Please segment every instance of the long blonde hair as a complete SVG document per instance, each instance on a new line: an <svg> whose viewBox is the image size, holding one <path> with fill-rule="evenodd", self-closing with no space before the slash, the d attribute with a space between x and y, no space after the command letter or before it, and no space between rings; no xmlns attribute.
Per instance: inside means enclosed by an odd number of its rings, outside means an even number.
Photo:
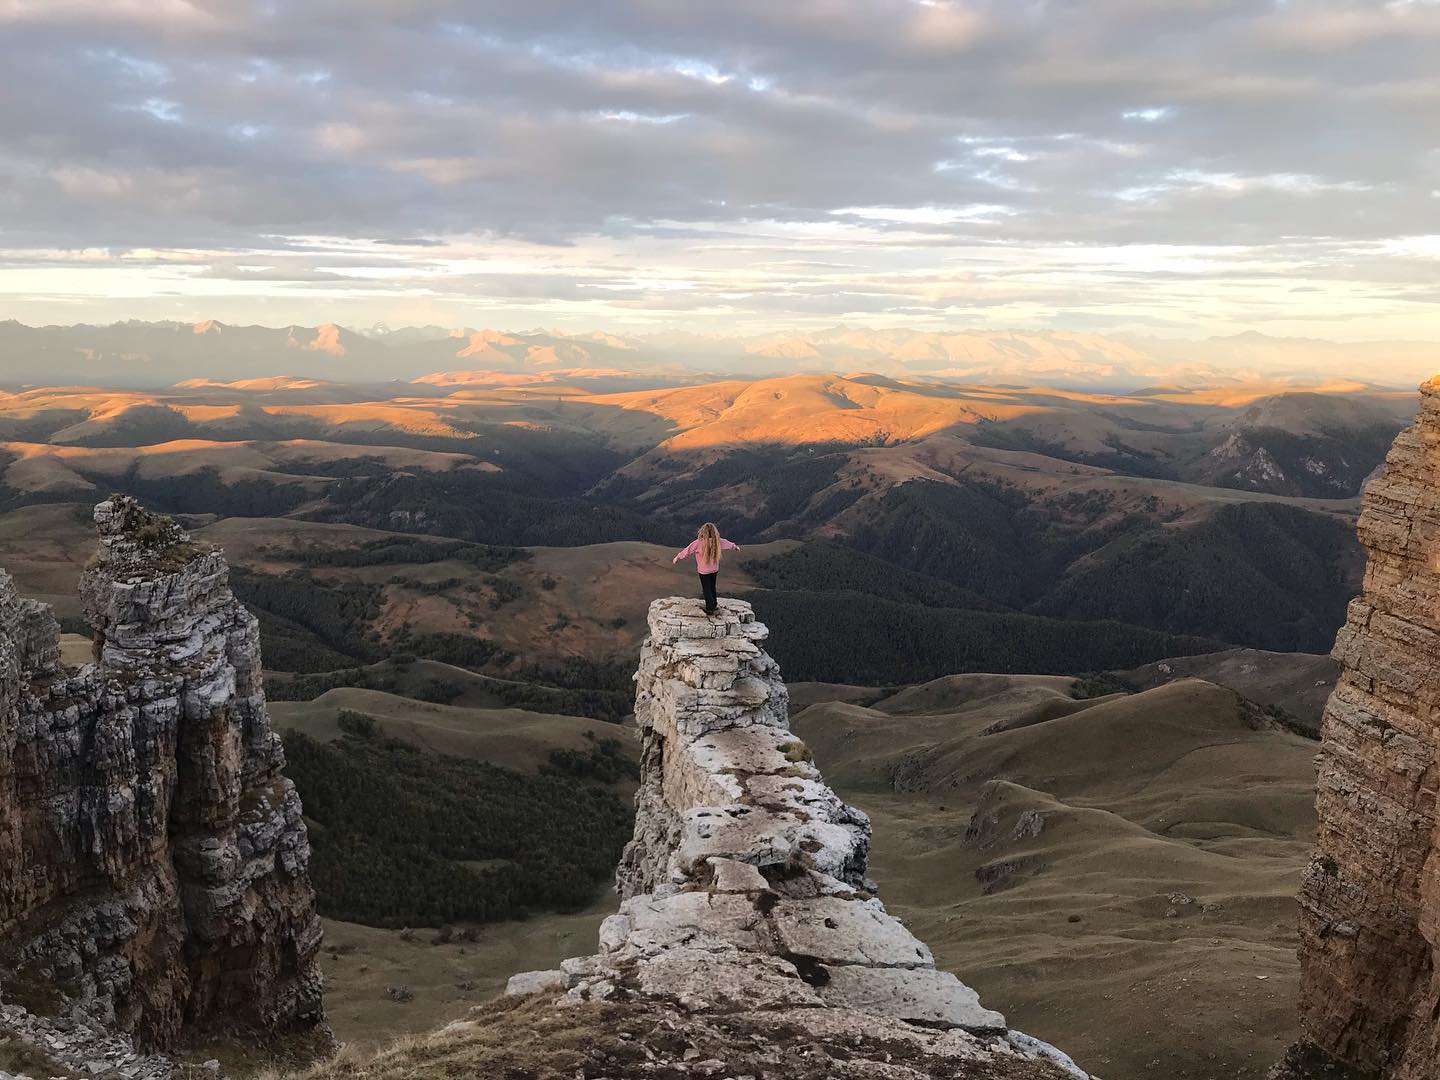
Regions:
<svg viewBox="0 0 1440 1080"><path fill-rule="evenodd" d="M716 565L720 561L721 555L720 533L714 523L706 522L698 530L697 539L700 543L700 557L707 565Z"/></svg>

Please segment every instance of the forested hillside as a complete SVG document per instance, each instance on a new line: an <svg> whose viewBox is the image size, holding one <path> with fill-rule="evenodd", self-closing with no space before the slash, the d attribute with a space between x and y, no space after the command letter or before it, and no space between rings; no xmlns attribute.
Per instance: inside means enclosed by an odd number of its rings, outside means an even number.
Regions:
<svg viewBox="0 0 1440 1080"><path fill-rule="evenodd" d="M1064 620L1024 614L936 607L888 600L857 592L778 591L745 595L775 634L775 654L790 679L882 685L924 681L945 673L976 671L1022 673L1080 672L1134 666L1152 658L1210 652L1223 646L1214 640L1168 634L1122 623Z"/></svg>
<svg viewBox="0 0 1440 1080"><path fill-rule="evenodd" d="M296 677L275 684L288 697L336 686L401 684L436 701L461 690L401 676L394 657L438 662L494 679L509 700L561 701L590 715L618 718L630 689L612 671L634 653L647 594L693 588L693 578L668 575L665 549L682 546L707 519L746 549L728 560L721 588L746 593L778 623L864 607L871 618L845 623L859 659L832 656L783 636L795 676L898 682L965 670L1082 671L1225 645L1324 652L1359 581L1360 555L1350 531L1355 495L1408 406L1397 394L1153 391L1126 397L851 376L797 376L605 394L579 388L416 383L414 393L289 380L236 387L194 382L166 393L45 391L0 397L0 503L15 515L52 502L82 503L118 489L208 529L233 554L235 589L261 619L267 667Z"/></svg>
<svg viewBox="0 0 1440 1080"><path fill-rule="evenodd" d="M626 761L600 748L590 755L564 754L542 776L422 750L385 736L367 716L342 713L348 732L335 742L323 743L294 730L285 737L288 771L302 793L313 847L311 871L321 910L332 917L381 926L439 926L455 921L480 922L512 918L540 910L573 910L591 902L610 874L631 831L632 813L628 803L602 784L622 777Z"/></svg>

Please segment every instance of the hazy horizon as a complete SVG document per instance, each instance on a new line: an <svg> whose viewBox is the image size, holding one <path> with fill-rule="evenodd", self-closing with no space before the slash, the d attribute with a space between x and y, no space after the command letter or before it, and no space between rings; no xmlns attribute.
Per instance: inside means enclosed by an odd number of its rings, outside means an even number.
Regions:
<svg viewBox="0 0 1440 1080"><path fill-rule="evenodd" d="M457 311L452 322L345 319L328 317L324 308L313 308L305 318L236 320L210 315L197 319L155 316L86 317L82 312L72 312L71 317L41 322L0 311L0 324L13 323L32 329L92 327L101 329L135 324L187 326L193 328L211 323L226 327L277 330L334 326L360 334L409 330L438 329L455 333L492 332L517 335L552 334L574 337L604 335L641 340L691 336L731 340L753 340L785 336L804 337L834 332L942 335L986 334L1063 335L1102 337L1118 341L1164 341L1195 344L1248 338L1333 345L1401 344L1440 347L1440 338L1417 338L1393 335L1373 337L1334 334L1312 335L1271 333L1255 327L1206 334L1200 327L1189 333L1108 332L1062 325L1050 326L1015 324L985 326L960 323L945 325L918 325L899 320L881 324L861 323L838 319L822 324L809 325L779 322L741 329L669 327L628 329L605 324L561 321L501 322L460 318L465 313Z"/></svg>
<svg viewBox="0 0 1440 1080"><path fill-rule="evenodd" d="M131 319L104 325L82 323L33 327L14 320L0 320L0 380L31 386L84 383L118 387L162 387L193 379L228 381L290 377L338 382L402 381L442 374L464 376L447 381L647 380L655 385L732 377L765 378L794 374L872 373L899 378L1125 391L1162 383L1195 387L1269 383L1299 387L1368 386L1409 390L1440 371L1440 345L1410 341L1340 342L1309 338L1280 338L1253 331L1201 340L1054 330L832 326L824 329L757 334L666 331L639 333L428 325L349 327L334 323L266 325Z"/></svg>

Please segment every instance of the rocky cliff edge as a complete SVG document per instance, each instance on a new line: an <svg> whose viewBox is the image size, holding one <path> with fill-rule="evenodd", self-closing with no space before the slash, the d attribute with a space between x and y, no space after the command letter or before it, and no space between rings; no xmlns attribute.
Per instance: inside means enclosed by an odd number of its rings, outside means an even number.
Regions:
<svg viewBox="0 0 1440 1080"><path fill-rule="evenodd" d="M283 751L265 709L257 621L231 594L223 555L193 542L176 524L118 496L95 507L100 549L83 574L82 597L96 640L95 662L73 670L60 664L58 626L47 606L18 597L10 579L0 571L0 989L11 1026L37 1014L63 1017L66 1031L128 1031L142 1044L169 1047L191 1026L327 1041L317 957L322 933L307 872L309 848L296 789L283 774Z"/></svg>
<svg viewBox="0 0 1440 1080"><path fill-rule="evenodd" d="M1340 1075L1383 1077L1387 1080L1436 1080L1440 1075L1440 819L1436 802L1440 781L1440 383L1439 378L1423 387L1420 413L1414 425L1398 436L1381 472L1367 487L1358 531L1368 555L1363 595L1352 602L1333 651L1343 670L1323 716L1317 799L1317 847L1300 892L1301 1018L1311 1044L1293 1050L1285 1076Z"/></svg>
<svg viewBox="0 0 1440 1080"><path fill-rule="evenodd" d="M850 1075L862 1047L905 1047L904 1057L874 1073L884 1055L867 1058L868 1076L1086 1076L1064 1053L1014 1030L953 974L936 968L930 949L885 910L866 874L871 829L865 814L837 798L788 724L788 697L777 664L762 648L768 632L747 603L722 599L717 615L706 618L698 601L671 597L653 602L637 675L636 718L642 743L642 776L635 831L616 875L622 907L601 926L598 954L565 961L560 970L522 973L510 979L510 994L539 994L561 1008L604 1004L619 1010L648 1006L699 1023L801 1032L813 1054L831 1055L832 1076Z"/></svg>

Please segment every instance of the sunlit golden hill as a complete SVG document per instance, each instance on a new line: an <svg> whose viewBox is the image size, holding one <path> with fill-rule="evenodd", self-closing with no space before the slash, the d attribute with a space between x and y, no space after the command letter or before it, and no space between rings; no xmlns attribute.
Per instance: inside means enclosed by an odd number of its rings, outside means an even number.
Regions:
<svg viewBox="0 0 1440 1080"><path fill-rule="evenodd" d="M522 430L553 439L575 437L619 456L612 465L628 475L668 481L739 447L854 447L856 467L884 483L975 467L1015 475L1104 473L1289 495L1354 496L1378 449L1413 407L1413 396L1339 384L1279 392L1275 386L1117 395L1038 388L998 388L873 375L804 375L614 392L574 383L500 374L488 385L480 373L456 371L389 387L291 377L219 382L195 378L156 393L59 386L0 394L0 436L11 459L3 481L18 490L53 489L54 478L77 462L108 476L122 470L114 462L160 456L182 472L210 454L216 468L265 467L253 448L240 453L239 444L302 442L305 452L265 449L258 453L310 460L353 458L354 449L323 450L321 444L364 445L399 468L414 460L391 452L396 447L463 453L507 469L503 444ZM133 449L134 455L78 454L66 448ZM575 383L602 380L611 372L592 371Z"/></svg>

